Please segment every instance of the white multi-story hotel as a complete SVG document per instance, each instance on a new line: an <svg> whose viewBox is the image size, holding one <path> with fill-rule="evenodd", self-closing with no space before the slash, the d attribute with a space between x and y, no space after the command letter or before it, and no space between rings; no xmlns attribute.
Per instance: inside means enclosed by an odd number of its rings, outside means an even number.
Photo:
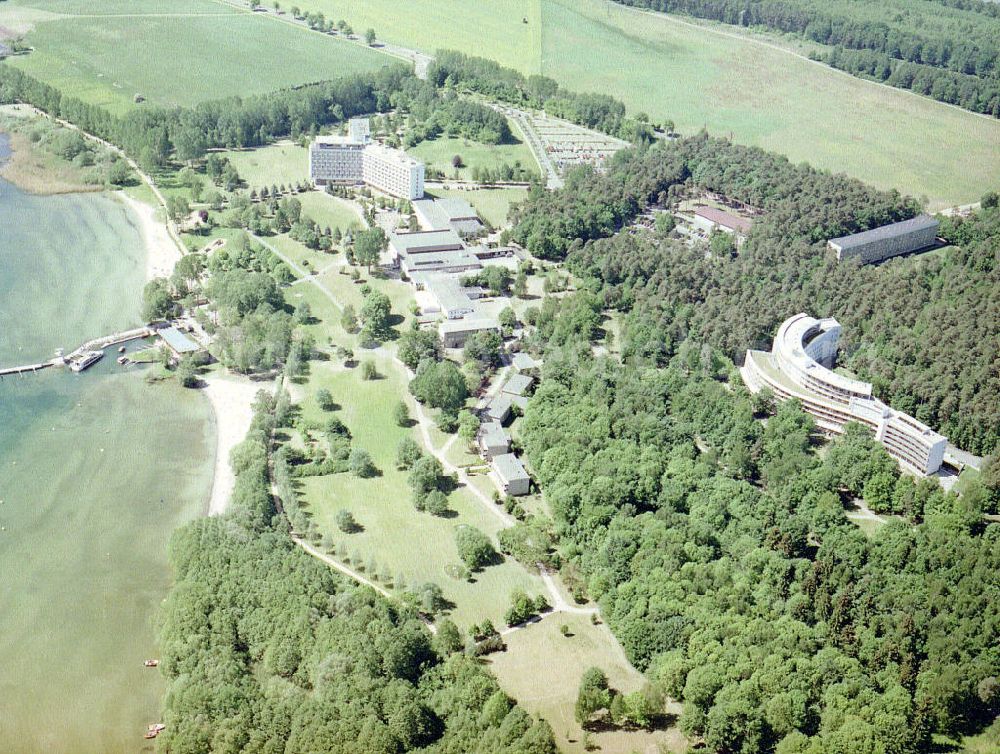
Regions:
<svg viewBox="0 0 1000 754"><path fill-rule="evenodd" d="M424 164L399 151L370 141L369 122L365 119L352 119L349 123L348 136L322 136L315 139L309 151L309 163L310 177L316 185L364 183L386 193L411 200L421 198L424 193Z"/></svg>
<svg viewBox="0 0 1000 754"><path fill-rule="evenodd" d="M941 466L947 442L946 438L910 416L896 411L872 396L872 384L843 376L833 371L841 327L834 318L818 320L803 313L786 320L779 329L770 352L748 350L745 362L740 371L745 384L754 394L767 386L779 400L798 399L804 410L815 418L817 426L830 433L840 434L848 422L859 422L872 430L876 439L904 469L920 475L935 473Z"/></svg>

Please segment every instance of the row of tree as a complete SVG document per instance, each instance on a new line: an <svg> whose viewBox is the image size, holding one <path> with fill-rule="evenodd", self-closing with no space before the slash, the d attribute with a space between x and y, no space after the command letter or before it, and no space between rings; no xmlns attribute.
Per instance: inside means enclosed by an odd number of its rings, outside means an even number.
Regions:
<svg viewBox="0 0 1000 754"><path fill-rule="evenodd" d="M84 102L13 67L0 65L0 103L27 102L55 116L71 121L86 131L118 145L148 169L162 167L172 156L181 161L200 160L210 148L239 148L263 145L278 137L314 133L320 128L356 115L387 110L391 107L391 95L401 90L405 81L415 78L413 71L402 65L390 65L371 73L355 75L246 98L235 97L202 103L192 108L147 108L132 110L120 117L113 116L101 107Z"/></svg>
<svg viewBox="0 0 1000 754"><path fill-rule="evenodd" d="M623 103L607 95L571 92L561 87L552 79L539 75L525 76L516 70L504 67L491 60L448 50L439 50L428 72L428 80L440 87L450 87L469 90L484 95L490 99L536 109L544 109L548 114L635 142L652 141L653 135L648 123L627 116Z"/></svg>

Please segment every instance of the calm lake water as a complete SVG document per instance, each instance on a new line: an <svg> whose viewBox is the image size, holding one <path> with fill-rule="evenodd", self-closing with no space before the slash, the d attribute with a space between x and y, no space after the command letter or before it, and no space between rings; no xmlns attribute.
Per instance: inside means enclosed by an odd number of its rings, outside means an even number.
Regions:
<svg viewBox="0 0 1000 754"><path fill-rule="evenodd" d="M146 385L141 370L122 370L110 352L103 361L80 376L61 369L0 380L0 750L7 752L138 752L154 748L141 737L147 723L156 721L164 688L157 670L143 669L142 660L156 656L157 611L170 585L166 548L172 529L202 512L209 496L215 431L207 401L174 385ZM141 238L126 208L108 196L93 194L47 197L30 196L0 179L0 366L50 359L55 347L72 349L89 338L137 324L146 257Z"/></svg>

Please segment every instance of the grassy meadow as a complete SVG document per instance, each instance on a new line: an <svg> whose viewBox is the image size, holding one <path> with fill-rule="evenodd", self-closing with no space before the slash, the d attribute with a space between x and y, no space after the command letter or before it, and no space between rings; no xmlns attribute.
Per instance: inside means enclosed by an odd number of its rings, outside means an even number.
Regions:
<svg viewBox="0 0 1000 754"><path fill-rule="evenodd" d="M480 216L494 227L501 227L505 224L511 203L525 200L528 193L527 189L521 188L481 189L472 190L456 189L446 189L435 186L427 191L427 195L431 197L457 197L465 200L476 209Z"/></svg>
<svg viewBox="0 0 1000 754"><path fill-rule="evenodd" d="M10 63L71 95L119 114L135 106L132 98L139 92L152 104L168 106L187 106L226 96L260 94L293 85L375 69L394 60L380 52L256 15L213 0L115 0L90 3L73 0L17 0L0 5L0 25L27 30L26 41L35 48L30 54L17 57Z"/></svg>
<svg viewBox="0 0 1000 754"><path fill-rule="evenodd" d="M847 173L876 185L928 198L932 209L977 200L1000 176L1000 123L906 92L859 79L798 57L780 43L729 31L729 27L697 25L672 16L645 13L600 0L524 0L471 4L455 0L428 0L403 5L390 0L302 0L301 6L344 17L357 28L372 26L384 39L430 51L446 47L493 58L528 74L543 73L576 90L604 92L623 99L633 112L645 111L656 119L671 118L684 134L706 127L711 133L767 148L832 171Z"/></svg>
<svg viewBox="0 0 1000 754"><path fill-rule="evenodd" d="M488 660L490 669L505 690L530 712L541 715L550 722L560 751L572 754L586 751L583 733L574 716L574 707L581 677L589 667L599 667L605 672L612 687L626 693L642 688L645 683L644 677L628 663L620 648L605 625L594 626L587 615L556 614L507 636L508 652L491 655ZM667 752L688 751L684 737L674 728L652 732L611 730L590 734L598 750L607 754L660 751ZM560 629L565 624L569 634L564 636Z"/></svg>
<svg viewBox="0 0 1000 754"><path fill-rule="evenodd" d="M417 429L397 426L392 411L399 399L408 396L407 382L398 363L392 361L392 345L374 350L363 349L339 327L339 310L311 284L296 285L285 294L291 302L308 301L317 322L310 326L320 343L338 342L353 347L357 362L371 360L377 368L378 380L362 380L359 367L345 367L340 361L312 362L308 379L293 388L305 419L322 422L336 414L352 431L353 444L370 452L380 474L367 480L346 473L303 479L299 495L321 532L336 545L336 556L384 582L396 583L400 575L407 587L433 580L455 606L450 616L464 629L488 616L500 626L509 593L517 587L533 595L545 592L541 580L512 560L487 568L468 581L455 580L445 573L446 566L460 562L454 542L454 527L466 523L494 535L503 523L462 487L449 494L450 514L441 518L414 510L406 472L395 469L396 446L404 436L421 441ZM361 306L358 285L333 270L321 277L340 302ZM373 284L390 295L395 313L404 312L411 296L408 286L381 280ZM349 535L339 531L334 517L340 509L349 509L364 530ZM339 407L335 412L324 412L315 403L315 392L322 387L330 391Z"/></svg>
<svg viewBox="0 0 1000 754"><path fill-rule="evenodd" d="M307 149L289 141L281 141L265 147L235 150L220 150L219 154L230 161L249 188L295 183L308 179L309 161Z"/></svg>
<svg viewBox="0 0 1000 754"><path fill-rule="evenodd" d="M518 163L523 167L538 174L538 166L530 150L524 142L491 146L466 139L441 136L435 139L424 141L406 150L412 156L424 162L427 167L437 169L449 178L456 177L471 180L473 168L494 169L504 164L514 165ZM451 163L455 155L461 155L464 165L456 170Z"/></svg>

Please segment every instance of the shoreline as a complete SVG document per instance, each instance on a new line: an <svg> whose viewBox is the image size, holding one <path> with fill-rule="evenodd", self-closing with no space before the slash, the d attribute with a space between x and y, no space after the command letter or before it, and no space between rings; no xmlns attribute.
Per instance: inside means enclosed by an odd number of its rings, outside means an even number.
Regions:
<svg viewBox="0 0 1000 754"><path fill-rule="evenodd" d="M114 194L131 210L133 215L137 218L140 232L147 250L146 277L147 282L159 277L167 278L172 274L174 266L182 255L163 224L156 217L157 209L130 196L125 191L118 191Z"/></svg>
<svg viewBox="0 0 1000 754"><path fill-rule="evenodd" d="M215 418L216 438L213 480L207 511L208 516L220 515L226 512L235 484L235 476L229 461L232 449L246 438L253 416L252 404L259 390L273 391L274 382L253 382L248 379L231 376L223 377L215 373L203 378L206 386L199 391L209 400Z"/></svg>

